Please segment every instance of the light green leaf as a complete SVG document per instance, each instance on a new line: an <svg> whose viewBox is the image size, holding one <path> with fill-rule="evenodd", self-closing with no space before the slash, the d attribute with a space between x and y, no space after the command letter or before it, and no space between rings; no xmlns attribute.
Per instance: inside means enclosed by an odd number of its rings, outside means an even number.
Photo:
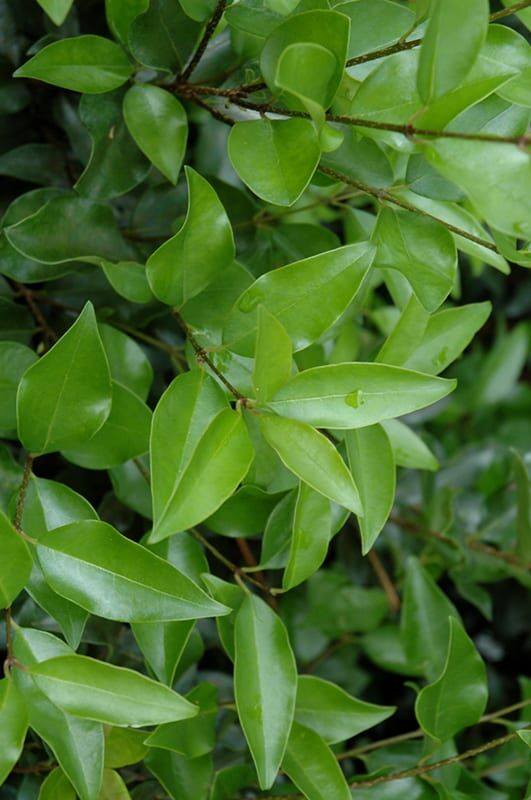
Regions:
<svg viewBox="0 0 531 800"><path fill-rule="evenodd" d="M520 738L527 746L531 748L531 729L526 729L524 730L518 730L517 733Z"/></svg>
<svg viewBox="0 0 531 800"><path fill-rule="evenodd" d="M134 392L143 400L147 399L153 380L153 369L149 360L140 346L130 337L110 325L104 324L99 324L98 328L108 361L112 378L116 381Z"/></svg>
<svg viewBox="0 0 531 800"><path fill-rule="evenodd" d="M246 596L244 591L238 584L225 582L216 576L207 573L202 576L203 583L207 586L212 596L219 602L231 608L233 612L237 612ZM235 618L236 614L232 613L230 615L216 618L216 625L219 637L224 650L230 659L234 662L235 651L234 636Z"/></svg>
<svg viewBox="0 0 531 800"><path fill-rule="evenodd" d="M62 800L76 800L76 793L72 785L61 768L58 767L50 772L42 784L39 793L38 800L57 800L59 797Z"/></svg>
<svg viewBox="0 0 531 800"><path fill-rule="evenodd" d="M343 772L332 751L318 733L294 722L292 726L285 754L282 763L283 769L308 800L350 800L351 796L350 790Z"/></svg>
<svg viewBox="0 0 531 800"><path fill-rule="evenodd" d="M421 438L405 424L398 420L386 420L381 423L389 439L393 452L396 465L416 469L424 469L432 471L438 469L439 464L436 458Z"/></svg>
<svg viewBox="0 0 531 800"><path fill-rule="evenodd" d="M145 738L145 731L138 731L130 728L112 727L106 730L105 741L105 757L104 766L107 768L119 768L137 763L143 760L149 749L143 742Z"/></svg>
<svg viewBox="0 0 531 800"><path fill-rule="evenodd" d="M82 718L119 726L142 726L188 718L197 714L197 708L168 688L132 670L116 666L80 655L66 655L47 660L31 667L29 673L39 688L52 702L65 711Z"/></svg>
<svg viewBox="0 0 531 800"><path fill-rule="evenodd" d="M344 363L311 368L299 373L275 395L268 406L278 413L314 426L335 429L350 429L368 426L383 420L403 415L437 402L455 388L456 382L427 375L398 367L374 363Z"/></svg>
<svg viewBox="0 0 531 800"><path fill-rule="evenodd" d="M521 372L526 362L529 346L529 333L526 323L519 323L508 333L501 331L485 357L475 378L472 395L472 399L475 407L492 405L503 402L515 389Z"/></svg>
<svg viewBox="0 0 531 800"><path fill-rule="evenodd" d="M430 316L413 292L412 293L397 322L380 349L375 360L388 365L403 366L407 361L409 356L415 353L423 338Z"/></svg>
<svg viewBox="0 0 531 800"><path fill-rule="evenodd" d="M189 200L187 216L180 230L151 255L146 265L148 280L155 296L164 303L175 306L181 306L202 291L226 268L233 262L235 252L233 235L230 222L223 206L214 190L206 180L188 166L185 170L188 184Z"/></svg>
<svg viewBox="0 0 531 800"><path fill-rule="evenodd" d="M23 697L13 680L8 676L0 680L0 717L2 721L0 728L0 785L2 785L18 760L23 749L28 723L28 715Z"/></svg>
<svg viewBox="0 0 531 800"><path fill-rule="evenodd" d="M418 52L413 50L399 53L384 59L362 82L351 101L349 113L363 119L404 124L418 111L421 105L415 86L415 77L417 70ZM386 140L392 141L398 147L403 146L404 139L393 134L386 133Z"/></svg>
<svg viewBox="0 0 531 800"><path fill-rule="evenodd" d="M113 34L124 46L128 47L128 39L130 26L136 17L145 12L149 5L149 0L105 0L105 6L106 16L109 27Z"/></svg>
<svg viewBox="0 0 531 800"><path fill-rule="evenodd" d="M11 437L14 432L16 436L17 421L16 416L16 398L18 386L23 373L37 360L36 354L29 348L17 342L0 341L0 430L4 436Z"/></svg>
<svg viewBox="0 0 531 800"><path fill-rule="evenodd" d="M136 84L125 95L123 108L124 118L130 133L141 150L150 160L172 183L176 185L186 149L188 130L187 115L180 101L167 91L159 87L147 84Z"/></svg>
<svg viewBox="0 0 531 800"><path fill-rule="evenodd" d="M423 730L435 739L445 742L463 729L477 723L485 709L488 697L487 679L485 666L473 643L459 621L452 617L448 617L449 629L448 651L443 671L436 681L423 688L417 696L415 707L415 714Z"/></svg>
<svg viewBox="0 0 531 800"><path fill-rule="evenodd" d="M160 682L168 686L172 685L178 665L186 646L189 641L195 622L186 620L162 623L131 623L131 629L136 641L147 662Z"/></svg>
<svg viewBox="0 0 531 800"><path fill-rule="evenodd" d="M77 447L63 450L63 455L71 462L88 469L108 469L124 463L147 452L149 448L149 440L151 421L151 412L147 405L131 390L117 382L112 381L112 406L110 414L102 427L87 441Z"/></svg>
<svg viewBox="0 0 531 800"><path fill-rule="evenodd" d="M227 408L216 416L205 431L181 474L174 479L173 489L153 530L150 541L155 542L170 536L174 533L189 528L205 519L218 509L226 499L230 497L247 472L252 462L254 455L253 447L241 414Z"/></svg>
<svg viewBox="0 0 531 800"><path fill-rule="evenodd" d="M402 636L408 661L420 674L424 674L428 679L433 680L441 673L446 659L448 639L448 616L459 619L459 614L451 602L416 558L410 557L408 561L401 621Z"/></svg>
<svg viewBox="0 0 531 800"><path fill-rule="evenodd" d="M242 355L253 356L258 322L258 307L261 303L276 317L286 330L296 351L303 349L320 337L339 317L348 306L358 291L372 261L374 250L367 242L338 248L285 266L261 276L242 294L228 316L223 334L224 343L230 349Z"/></svg>
<svg viewBox="0 0 531 800"><path fill-rule="evenodd" d="M230 160L239 177L253 192L267 202L282 206L290 206L298 199L307 186L319 162L320 150L318 138L314 128L310 121L302 119L275 120L263 119L234 124L229 137L228 148Z"/></svg>
<svg viewBox="0 0 531 800"><path fill-rule="evenodd" d="M213 685L206 683L200 683L191 690L186 696L189 701L199 706L199 713L192 719L163 724L146 738L146 744L150 747L155 747L173 751L190 759L202 756L212 751L216 742L216 719L218 710L217 695L217 690Z"/></svg>
<svg viewBox="0 0 531 800"><path fill-rule="evenodd" d="M274 781L285 753L289 734L293 719L297 684L297 670L287 631L279 617L258 596L247 594L237 614L235 628L235 654L234 689L239 718L257 770L260 788L264 790L270 788Z"/></svg>
<svg viewBox="0 0 531 800"><path fill-rule="evenodd" d="M60 26L65 20L73 4L74 0L36 0L56 26Z"/></svg>
<svg viewBox="0 0 531 800"><path fill-rule="evenodd" d="M410 9L390 0L349 0L349 2L341 2L335 6L335 10L349 17L351 23L348 56L353 57L375 50L394 43L411 30L415 22L415 15Z"/></svg>
<svg viewBox="0 0 531 800"><path fill-rule="evenodd" d="M395 707L377 705L363 701L351 696L336 684L311 675L299 675L295 713L295 720L302 725L315 731L329 744L345 741L382 722L394 713Z"/></svg>
<svg viewBox="0 0 531 800"><path fill-rule="evenodd" d="M112 393L108 363L98 331L93 306L88 301L77 320L51 349L36 363L26 371L20 382L17 398L17 412L19 436L25 448L32 453L46 453L78 446L90 439L104 424L111 411Z"/></svg>
<svg viewBox="0 0 531 800"><path fill-rule="evenodd" d="M386 207L381 209L374 235L378 248L375 261L376 266L399 270L407 278L418 298L427 311L435 311L450 293L454 283L457 265L456 247L451 234L443 225L431 219L409 212Z"/></svg>
<svg viewBox="0 0 531 800"><path fill-rule="evenodd" d="M420 97L425 104L445 94L461 83L472 67L478 55L487 33L489 8L488 0L469 0L465 6L458 0L433 0L431 4L428 25L423 40L420 53L417 81L417 85Z"/></svg>
<svg viewBox="0 0 531 800"><path fill-rule="evenodd" d="M312 427L299 421L278 416L269 416L260 418L261 429L265 438L278 454L286 466L304 482L321 494L359 515L363 514L359 493L352 477L346 465L331 441Z"/></svg>
<svg viewBox="0 0 531 800"><path fill-rule="evenodd" d="M112 41L99 36L84 35L60 40L47 45L14 73L15 77L31 78L74 91L90 94L98 94L108 92L124 84L132 73L133 67L123 49Z"/></svg>
<svg viewBox="0 0 531 800"><path fill-rule="evenodd" d="M483 302L445 309L430 316L421 342L404 363L405 367L427 373L437 375L458 358L484 324L489 316L492 309L491 302Z"/></svg>
<svg viewBox="0 0 531 800"><path fill-rule="evenodd" d="M194 619L227 613L227 609L209 598L196 584L169 563L135 542L127 539L106 523L98 521L83 521L58 528L46 534L38 541L37 550L39 561L48 582L56 592L89 611L105 618L122 621L145 622Z"/></svg>
<svg viewBox="0 0 531 800"><path fill-rule="evenodd" d="M392 509L395 495L396 471L393 451L385 430L377 424L348 432L346 436L347 451L351 471L359 491L364 514L358 521L362 543L362 554L366 555L373 545L384 526Z"/></svg>
<svg viewBox="0 0 531 800"><path fill-rule="evenodd" d="M2 555L0 570L0 607L8 608L24 587L30 576L32 565L31 555L25 541L15 530L4 513L0 510L0 551Z"/></svg>
<svg viewBox="0 0 531 800"><path fill-rule="evenodd" d="M255 360L253 375L253 385L256 397L259 403L264 404L291 378L292 366L292 348L290 339L281 323L269 312L265 306L260 306L258 312L258 320L256 341Z"/></svg>
<svg viewBox="0 0 531 800"><path fill-rule="evenodd" d="M103 773L103 779L101 791L98 800L132 800L124 781L120 774L113 770L105 769Z"/></svg>
<svg viewBox="0 0 531 800"><path fill-rule="evenodd" d="M332 531L332 518L330 501L301 481L299 488L294 515L289 556L283 578L283 589L288 590L302 583L320 567L326 556Z"/></svg>

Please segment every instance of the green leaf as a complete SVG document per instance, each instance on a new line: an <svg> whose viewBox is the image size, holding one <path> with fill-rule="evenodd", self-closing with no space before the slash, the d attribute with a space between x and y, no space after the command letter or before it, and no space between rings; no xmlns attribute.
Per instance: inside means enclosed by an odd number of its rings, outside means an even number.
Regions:
<svg viewBox="0 0 531 800"><path fill-rule="evenodd" d="M448 638L448 616L459 619L459 614L451 602L416 558L410 557L408 561L401 621L402 636L408 661L421 673L433 681L441 672L446 659Z"/></svg>
<svg viewBox="0 0 531 800"><path fill-rule="evenodd" d="M18 435L27 451L41 454L78 446L90 439L103 426L111 411L112 393L108 363L98 331L93 306L88 301L77 320L51 349L24 373L19 386L17 398Z"/></svg>
<svg viewBox="0 0 531 800"><path fill-rule="evenodd" d="M175 753L152 747L145 760L146 767L157 779L172 800L207 800L213 769L212 758L210 754L194 759L187 759Z"/></svg>
<svg viewBox="0 0 531 800"><path fill-rule="evenodd" d="M45 743L50 747L60 766L74 787L81 800L92 800L99 795L102 779L104 743L103 730L101 724L78 718L64 712L47 698L36 685L27 672L15 670L13 674L26 702L30 726ZM71 650L64 642L48 633L36 630L17 628L14 645L15 657L27 667L47 659L70 654Z"/></svg>
<svg viewBox="0 0 531 800"><path fill-rule="evenodd" d="M402 311L400 317L380 349L375 360L388 365L403 366L407 361L409 356L416 352L423 338L430 316L413 292Z"/></svg>
<svg viewBox="0 0 531 800"><path fill-rule="evenodd" d="M73 194L67 194L49 201L31 216L6 229L5 233L12 246L23 255L46 264L58 264L71 261L80 260L99 265L102 259L119 260L127 260L130 255L129 249L119 234L115 218L111 208L84 198L80 198ZM61 226L57 225L57 219L61 219Z"/></svg>
<svg viewBox="0 0 531 800"><path fill-rule="evenodd" d="M132 800L124 781L120 774L112 770L106 769L103 773L103 779L101 791L98 800Z"/></svg>
<svg viewBox="0 0 531 800"><path fill-rule="evenodd" d="M513 450L513 469L517 493L517 515L516 526L518 542L518 552L523 561L527 563L531 562L531 480L529 476L525 461L517 450Z"/></svg>
<svg viewBox="0 0 531 800"><path fill-rule="evenodd" d="M108 92L124 84L132 73L133 67L124 51L116 43L99 36L85 35L62 39L46 46L15 72L13 76L35 79L74 91L90 94L98 94Z"/></svg>
<svg viewBox="0 0 531 800"><path fill-rule="evenodd" d="M0 785L3 785L20 756L23 749L28 723L28 717L24 700L14 681L8 676L0 681L0 715L2 722L0 729Z"/></svg>
<svg viewBox="0 0 531 800"><path fill-rule="evenodd" d="M214 749L216 738L215 726L218 709L217 700L217 690L212 684L202 683L192 689L186 696L189 701L199 706L199 713L191 719L161 725L147 737L146 744L150 747L155 747L170 750L191 759L200 757L210 752Z"/></svg>
<svg viewBox="0 0 531 800"><path fill-rule="evenodd" d="M2 553L2 560L0 570L0 604L2 608L8 608L24 587L28 580L31 572L32 562L31 556L25 541L15 530L4 513L0 510L0 549Z"/></svg>
<svg viewBox="0 0 531 800"><path fill-rule="evenodd" d="M487 679L485 666L473 643L459 621L450 616L448 620L450 629L446 661L443 671L436 681L423 688L417 696L415 707L415 714L423 730L435 739L445 742L464 728L474 725L481 717L485 709L488 697Z"/></svg>
<svg viewBox="0 0 531 800"><path fill-rule="evenodd" d="M531 729L526 729L524 730L518 730L517 733L521 740L529 747L531 747Z"/></svg>
<svg viewBox="0 0 531 800"><path fill-rule="evenodd" d="M104 424L90 440L75 448L63 450L63 455L70 461L87 469L106 469L117 466L148 451L151 421L151 412L147 405L132 391L119 383L112 381L112 405L110 414Z"/></svg>
<svg viewBox="0 0 531 800"><path fill-rule="evenodd" d="M364 516L358 520L362 543L362 554L365 555L370 550L384 526L392 510L395 492L396 472L393 451L385 430L378 424L348 432L346 436L347 450L351 471L359 491L361 503L364 510Z"/></svg>
<svg viewBox="0 0 531 800"><path fill-rule="evenodd" d="M57 767L50 772L42 784L39 793L38 800L55 800L60 797L63 800L76 800L76 793L72 785L61 768Z"/></svg>
<svg viewBox="0 0 531 800"><path fill-rule="evenodd" d="M37 360L36 354L26 346L15 342L0 342L0 430L4 436L11 437L14 432L16 436L17 421L16 416L16 398L18 386L23 373Z"/></svg>
<svg viewBox="0 0 531 800"><path fill-rule="evenodd" d="M104 766L107 768L119 768L137 763L143 760L149 749L144 743L145 735L145 731L116 727L112 727L106 731L105 740L105 757Z"/></svg>
<svg viewBox="0 0 531 800"><path fill-rule="evenodd" d="M239 585L227 582L222 580L216 576L207 573L202 576L203 583L206 585L213 597L219 602L231 608L233 612L237 612L246 596L245 592ZM220 641L228 657L233 661L235 656L234 632L235 624L235 613L229 615L216 618L216 625Z"/></svg>
<svg viewBox="0 0 531 800"><path fill-rule="evenodd" d="M284 327L293 344L295 351L303 349L320 337L339 317L348 306L356 294L370 266L374 253L373 248L365 242L343 247L292 263L261 276L239 298L227 318L223 334L224 344L231 350L242 355L253 356L258 322L258 307L261 303Z"/></svg>
<svg viewBox="0 0 531 800"><path fill-rule="evenodd" d="M289 734L293 719L297 684L297 671L287 632L280 618L258 597L247 594L237 614L235 628L235 654L234 689L239 718L256 768L260 787L264 790L270 788L274 781L285 753Z"/></svg>
<svg viewBox="0 0 531 800"><path fill-rule="evenodd" d="M49 531L38 541L37 550L39 561L48 582L55 591L90 612L108 619L135 622L194 619L227 613L227 609L209 598L196 584L169 563L133 541L127 539L106 523L98 521L81 521Z"/></svg>
<svg viewBox="0 0 531 800"><path fill-rule="evenodd" d="M189 199L187 216L180 230L151 255L146 265L148 280L155 296L163 302L173 306L181 306L208 286L234 259L234 241L230 222L223 206L214 190L206 180L188 166L185 170L188 185Z"/></svg>
<svg viewBox="0 0 531 800"><path fill-rule="evenodd" d="M403 415L437 402L455 388L456 382L431 376L397 367L374 363L344 363L324 366L308 369L296 375L279 391L268 405L275 412L314 426L335 429L350 429L368 426L386 419Z"/></svg>
<svg viewBox="0 0 531 800"><path fill-rule="evenodd" d="M217 410L221 401L217 389L212 389L213 380L207 377L203 388L203 378L182 376L179 384L175 381L162 398L154 417L151 448L153 465L154 507L154 526L150 541L155 542L191 527L211 515L232 494L247 472L254 457L253 447L241 414L227 408L213 416L212 411ZM167 415L174 402L187 387L191 388L181 430L183 435L188 427L191 436L180 440L176 436L171 462L167 457L168 418L173 432L175 428L174 419ZM155 475L157 470L164 472L162 486L157 486Z"/></svg>
<svg viewBox="0 0 531 800"><path fill-rule="evenodd" d="M395 54L388 58L382 59L381 64L371 71L367 77L363 80L350 103L349 113L367 120L384 121L400 124L405 124L419 109L421 105L415 86L415 76L417 71L418 53L414 50ZM394 142L403 142L403 137L397 138L397 134L387 134L387 140Z"/></svg>
<svg viewBox="0 0 531 800"><path fill-rule="evenodd" d="M344 741L358 735L385 720L395 712L395 707L377 705L363 701L351 696L341 688L333 683L311 675L299 675L295 713L295 720L302 725L315 731L329 744Z"/></svg>
<svg viewBox="0 0 531 800"><path fill-rule="evenodd" d="M153 369L149 360L140 346L130 337L110 325L104 324L99 324L98 328L108 361L112 379L131 390L143 400L147 399L154 378Z"/></svg>
<svg viewBox="0 0 531 800"><path fill-rule="evenodd" d="M294 515L289 556L283 578L283 589L288 590L302 583L320 567L326 556L332 531L332 521L330 501L301 481L299 488Z"/></svg>
<svg viewBox="0 0 531 800"><path fill-rule="evenodd" d="M417 86L422 102L427 103L445 94L461 83L475 62L486 36L488 25L489 4L487 0L470 0L465 6L457 0L432 0L428 23L421 47L418 67Z"/></svg>
<svg viewBox="0 0 531 800"><path fill-rule="evenodd" d="M335 7L337 11L349 17L351 23L348 56L353 57L375 50L394 43L408 33L414 25L415 21L414 13L410 9L389 0L349 0L349 2L341 2Z"/></svg>
<svg viewBox="0 0 531 800"><path fill-rule="evenodd" d="M275 120L263 119L234 124L229 137L228 151L231 162L239 177L254 193L267 202L282 206L291 206L300 196L306 188L312 177L319 162L320 152L318 137L311 122L303 119Z"/></svg>
<svg viewBox="0 0 531 800"><path fill-rule="evenodd" d="M116 666L80 655L66 655L47 660L31 667L29 673L39 688L52 702L65 711L82 718L119 726L139 726L155 724L191 717L197 713L197 708L168 688L132 670Z"/></svg>
<svg viewBox="0 0 531 800"><path fill-rule="evenodd" d="M515 389L521 372L526 362L529 345L529 335L526 323L519 323L509 333L501 332L487 354L475 378L472 394L473 403L475 407L492 405L503 402Z"/></svg>
<svg viewBox="0 0 531 800"><path fill-rule="evenodd" d="M441 224L433 220L408 211L396 210L386 207L381 209L375 231L375 241L379 244L375 262L377 266L397 270L407 278L418 298L427 311L435 311L446 298L452 289L456 275L457 259L455 244L449 231Z"/></svg>
<svg viewBox="0 0 531 800"><path fill-rule="evenodd" d="M340 766L331 750L319 734L295 722L292 726L285 754L282 763L283 769L308 800L350 800L351 796L350 790Z"/></svg>
<svg viewBox="0 0 531 800"><path fill-rule="evenodd" d="M105 8L107 21L110 29L115 37L119 39L122 44L127 47L129 32L132 23L137 16L146 11L149 5L149 0L105 0Z"/></svg>
<svg viewBox="0 0 531 800"><path fill-rule="evenodd" d="M483 302L445 309L429 317L423 337L419 345L404 363L407 368L436 375L443 371L450 364L455 361L472 340L475 334L482 328L490 314L492 307L491 302Z"/></svg>
<svg viewBox="0 0 531 800"><path fill-rule="evenodd" d="M407 467L415 469L436 470L439 465L437 460L433 454L421 438L405 424L398 420L386 420L381 423L389 439L395 460L397 466Z"/></svg>
<svg viewBox="0 0 531 800"><path fill-rule="evenodd" d="M321 494L359 515L363 514L359 493L354 481L343 460L330 440L310 426L298 421L278 416L269 416L260 418L261 430L266 440L278 454L285 465L304 482Z"/></svg>
<svg viewBox="0 0 531 800"><path fill-rule="evenodd" d="M203 30L202 26L193 20L184 13L179 0L150 0L149 8L133 20L129 33L128 41L132 54L140 63L152 68L169 72L180 72L195 47L197 41Z"/></svg>
<svg viewBox="0 0 531 800"><path fill-rule="evenodd" d="M207 21L212 15L216 6L216 0L180 0L180 4L187 15L196 21L201 22Z"/></svg>
<svg viewBox="0 0 531 800"><path fill-rule="evenodd" d="M165 90L149 84L136 84L125 95L123 108L124 118L128 128L138 146L149 159L174 185L177 181L186 150L188 130L187 114L179 100Z"/></svg>
<svg viewBox="0 0 531 800"><path fill-rule="evenodd" d="M179 662L189 641L195 622L191 621L177 621L164 623L132 623L131 628L136 641L147 662L159 681L169 686L172 685Z"/></svg>
<svg viewBox="0 0 531 800"><path fill-rule="evenodd" d="M259 403L264 404L291 378L292 366L292 348L290 339L281 323L269 312L265 306L260 306L258 312L258 320L256 341L255 360L253 375L253 385L256 397Z"/></svg>
<svg viewBox="0 0 531 800"><path fill-rule="evenodd" d="M74 0L36 0L56 26L62 25L66 18L73 4Z"/></svg>

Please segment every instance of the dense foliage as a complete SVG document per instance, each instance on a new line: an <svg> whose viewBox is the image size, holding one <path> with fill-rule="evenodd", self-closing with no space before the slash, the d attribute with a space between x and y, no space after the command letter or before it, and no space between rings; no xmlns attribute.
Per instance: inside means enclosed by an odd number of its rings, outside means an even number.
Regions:
<svg viewBox="0 0 531 800"><path fill-rule="evenodd" d="M306 797L310 800L516 800L531 798L531 702L529 604L531 549L531 444L529 367L531 290L530 46L531 1L503 5L475 0L0 0L0 200L0 591L5 675L0 682L0 797L4 800L234 800L238 798Z"/></svg>

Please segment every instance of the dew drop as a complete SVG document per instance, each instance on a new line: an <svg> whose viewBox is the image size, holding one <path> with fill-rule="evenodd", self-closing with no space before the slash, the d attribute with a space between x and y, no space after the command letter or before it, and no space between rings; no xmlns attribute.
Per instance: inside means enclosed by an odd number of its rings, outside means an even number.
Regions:
<svg viewBox="0 0 531 800"><path fill-rule="evenodd" d="M346 404L354 408L357 408L365 402L362 398L362 390L354 390L345 397Z"/></svg>
<svg viewBox="0 0 531 800"><path fill-rule="evenodd" d="M263 292L258 290L259 291L250 291L244 294L238 303L238 309L244 313L248 313L252 311L264 298Z"/></svg>

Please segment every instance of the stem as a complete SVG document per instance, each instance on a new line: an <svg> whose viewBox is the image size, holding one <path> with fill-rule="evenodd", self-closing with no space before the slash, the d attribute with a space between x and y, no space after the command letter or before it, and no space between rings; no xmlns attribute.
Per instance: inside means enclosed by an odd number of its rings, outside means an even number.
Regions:
<svg viewBox="0 0 531 800"><path fill-rule="evenodd" d="M373 548L368 552L367 556L372 568L386 595L392 611L397 612L400 610L401 603L400 598L394 585L389 575L377 553Z"/></svg>
<svg viewBox="0 0 531 800"><path fill-rule="evenodd" d="M207 25L203 35L195 52L192 58L180 77L183 82L187 82L198 65L202 58L209 42L214 34L214 33L226 7L227 0L219 0L212 16Z"/></svg>
<svg viewBox="0 0 531 800"><path fill-rule="evenodd" d="M24 284L17 281L13 281L19 293L23 298L44 336L46 345L52 344L58 341L59 337L56 332L48 323L34 299L34 295L33 291L27 288Z"/></svg>
<svg viewBox="0 0 531 800"><path fill-rule="evenodd" d="M407 202L396 197L388 191L369 186L348 176L338 172L334 169L323 166L318 166L319 171L337 180L353 186L380 201L386 201L395 205L403 209L429 218L439 223L452 232L495 252L498 252L496 246L487 240L478 237L419 208Z"/></svg>

